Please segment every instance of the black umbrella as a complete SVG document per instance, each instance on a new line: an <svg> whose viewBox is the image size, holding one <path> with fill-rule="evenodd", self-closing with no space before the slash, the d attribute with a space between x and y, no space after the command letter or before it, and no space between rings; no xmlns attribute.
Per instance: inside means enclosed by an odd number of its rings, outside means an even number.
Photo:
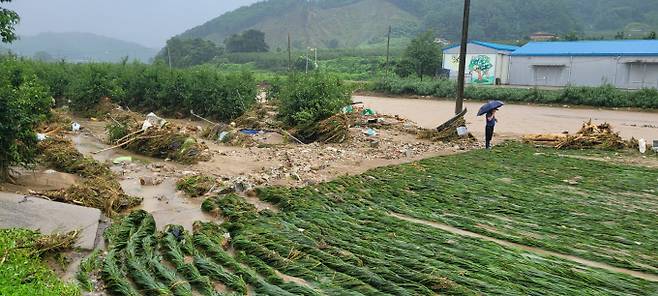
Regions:
<svg viewBox="0 0 658 296"><path fill-rule="evenodd" d="M505 104L501 101L490 101L482 106L479 111L477 115L477 116L481 116L488 113L493 110L497 109L503 106Z"/></svg>

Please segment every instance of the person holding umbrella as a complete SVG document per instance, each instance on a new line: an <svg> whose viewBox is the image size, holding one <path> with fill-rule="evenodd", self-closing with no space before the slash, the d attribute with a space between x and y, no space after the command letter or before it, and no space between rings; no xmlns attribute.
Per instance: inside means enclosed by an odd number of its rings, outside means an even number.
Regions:
<svg viewBox="0 0 658 296"><path fill-rule="evenodd" d="M496 113L504 104L503 102L499 101L491 101L481 107L478 113L478 117L486 114L485 140L485 145L486 149L491 149L491 142L493 138L495 126L497 122Z"/></svg>

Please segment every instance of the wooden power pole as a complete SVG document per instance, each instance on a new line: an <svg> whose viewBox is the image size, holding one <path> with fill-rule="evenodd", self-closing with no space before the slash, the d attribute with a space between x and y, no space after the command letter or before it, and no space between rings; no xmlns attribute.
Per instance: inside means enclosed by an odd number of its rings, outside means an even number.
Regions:
<svg viewBox="0 0 658 296"><path fill-rule="evenodd" d="M468 33L469 29L470 5L470 0L465 0L464 6L464 10L462 32L460 52L459 63L458 86L457 92L456 107L455 114L460 114L463 110L465 80L466 57L467 55Z"/></svg>
<svg viewBox="0 0 658 296"><path fill-rule="evenodd" d="M289 73L292 69L292 63L291 46L291 37L289 31L288 33L288 67Z"/></svg>
<svg viewBox="0 0 658 296"><path fill-rule="evenodd" d="M389 24L388 36L387 41L386 62L385 66L386 68L386 78L388 78L389 65L390 55L390 41L392 28Z"/></svg>

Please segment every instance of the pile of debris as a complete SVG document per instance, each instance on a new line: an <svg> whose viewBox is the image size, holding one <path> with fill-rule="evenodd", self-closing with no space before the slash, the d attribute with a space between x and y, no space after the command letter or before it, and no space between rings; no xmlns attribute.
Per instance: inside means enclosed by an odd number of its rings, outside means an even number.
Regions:
<svg viewBox="0 0 658 296"><path fill-rule="evenodd" d="M111 216L115 213L138 205L142 202L142 198L126 195L109 167L91 158L84 157L74 146L71 141L61 137L52 137L39 143L42 161L61 171L78 175L86 179L82 182L66 189L41 192L36 192L35 194L52 200L96 208Z"/></svg>
<svg viewBox="0 0 658 296"><path fill-rule="evenodd" d="M584 123L580 130L575 135L563 134L550 134L528 135L523 138L525 142L532 143L537 145L553 147L560 149L584 149L591 148L615 150L616 149L623 149L637 147L637 140L633 139L627 141L623 140L619 133L614 132L610 124L606 123L595 125L591 120Z"/></svg>
<svg viewBox="0 0 658 296"><path fill-rule="evenodd" d="M108 125L107 129L110 141L113 146L109 149L120 147L143 155L165 159L169 159L186 164L191 164L209 160L211 156L207 146L202 143L198 143L196 139L187 135L178 127L152 113L148 114L144 120L137 118L134 113L125 111L117 116L116 112L112 118L113 122Z"/></svg>
<svg viewBox="0 0 658 296"><path fill-rule="evenodd" d="M350 138L350 127L355 124L355 117L348 114L337 114L322 121L305 126L295 132L295 136L306 143L311 143L315 142L324 143L342 143Z"/></svg>

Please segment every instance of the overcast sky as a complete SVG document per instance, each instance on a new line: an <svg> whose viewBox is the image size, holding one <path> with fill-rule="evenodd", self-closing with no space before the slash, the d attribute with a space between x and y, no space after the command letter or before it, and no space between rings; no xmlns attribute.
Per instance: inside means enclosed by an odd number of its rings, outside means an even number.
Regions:
<svg viewBox="0 0 658 296"><path fill-rule="evenodd" d="M149 47L158 48L163 47L167 39L195 26L199 25L226 12L242 6L257 2L258 0L120 0L14 0L10 3L3 3L2 6L16 11L21 16L21 22L17 28L18 35L33 35L43 32L86 32L136 42Z"/></svg>

